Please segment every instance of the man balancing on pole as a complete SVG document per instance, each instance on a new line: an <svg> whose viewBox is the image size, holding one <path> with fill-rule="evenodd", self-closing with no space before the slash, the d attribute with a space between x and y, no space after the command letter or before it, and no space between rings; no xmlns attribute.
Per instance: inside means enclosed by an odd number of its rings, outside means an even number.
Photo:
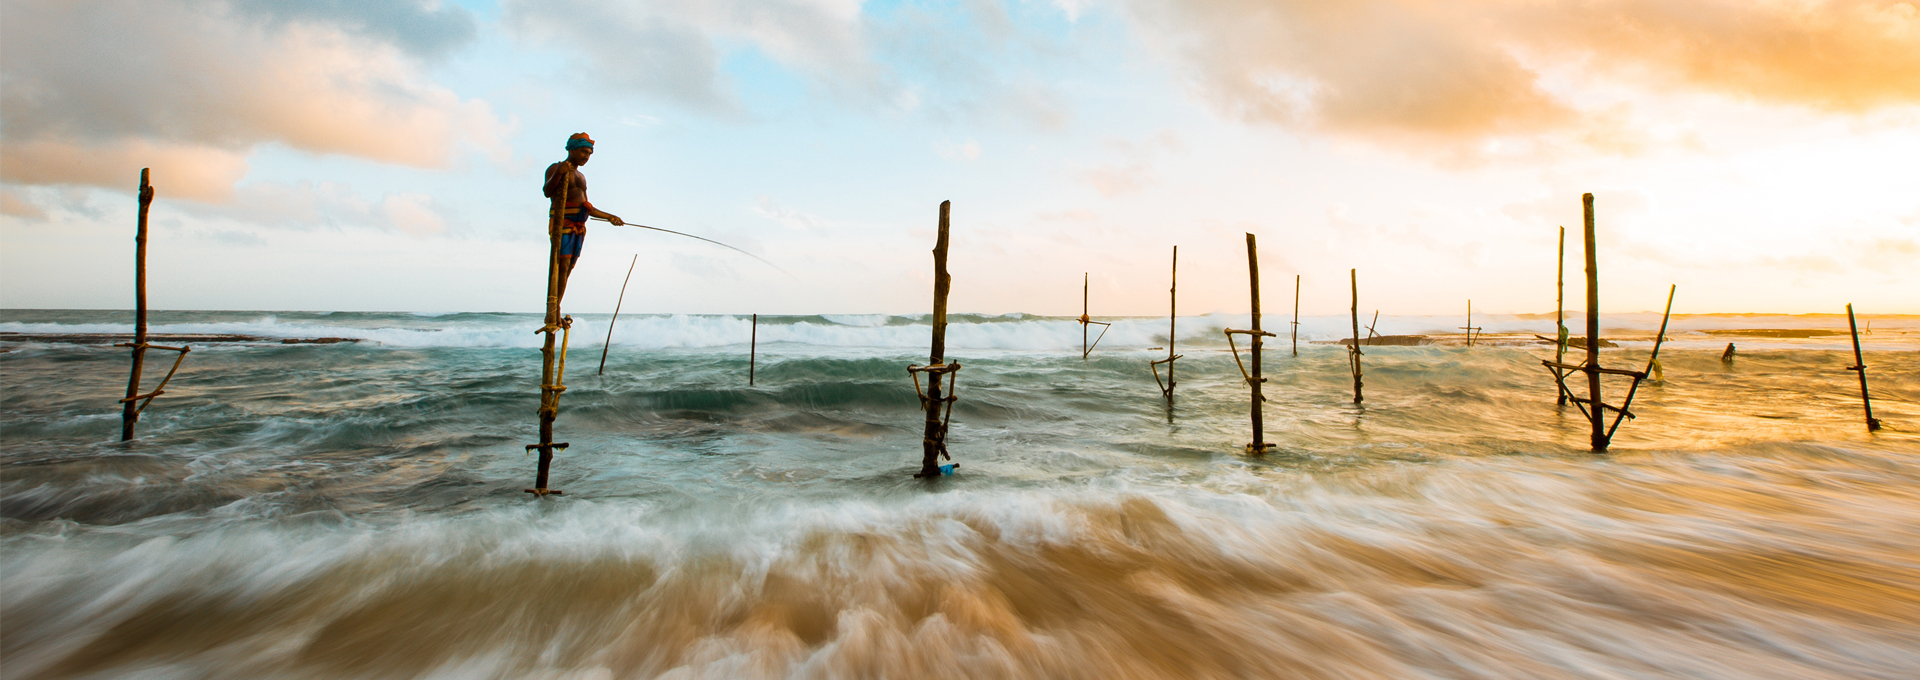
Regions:
<svg viewBox="0 0 1920 680"><path fill-rule="evenodd" d="M594 151L594 142L585 132L570 135L565 145L568 155L567 159L550 165L545 174L544 194L550 201L563 191L567 192L560 229L559 274L557 296L563 298L569 275L581 253L588 219L601 218L618 227L625 224L620 217L595 209L588 199L584 177L579 168L587 163ZM565 184L568 176L572 177L570 188ZM550 225L553 216L550 208Z"/></svg>

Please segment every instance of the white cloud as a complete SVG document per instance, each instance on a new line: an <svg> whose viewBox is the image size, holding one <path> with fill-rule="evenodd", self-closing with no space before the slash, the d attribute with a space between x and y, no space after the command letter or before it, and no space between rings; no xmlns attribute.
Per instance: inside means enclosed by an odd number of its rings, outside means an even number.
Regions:
<svg viewBox="0 0 1920 680"><path fill-rule="evenodd" d="M430 80L410 53L442 53L460 39L462 25L442 14L367 9L364 3L334 2L339 8L365 10L331 23L313 5L276 14L282 4L143 0L81 0L58 2L6 1L0 30L5 88L0 97L8 134L0 143L0 180L17 184L74 184L126 189L140 167L152 166L175 196L212 201L228 199L254 148L272 142L315 154L338 154L419 167L443 167L464 144L505 158L504 126L484 101L465 100ZM429 17L400 43L387 42L395 28L375 26L368 17Z"/></svg>

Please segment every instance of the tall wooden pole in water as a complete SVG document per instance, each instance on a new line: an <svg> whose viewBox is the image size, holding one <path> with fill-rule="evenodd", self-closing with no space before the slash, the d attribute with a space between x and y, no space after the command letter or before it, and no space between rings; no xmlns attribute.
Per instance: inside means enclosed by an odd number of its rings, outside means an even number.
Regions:
<svg viewBox="0 0 1920 680"><path fill-rule="evenodd" d="M1562 225L1559 229L1559 240L1556 279L1556 348L1555 363L1564 363L1566 346L1566 331L1564 323L1564 251L1565 229ZM1555 370L1558 393L1557 404L1563 406L1567 403L1569 394L1565 386L1564 371Z"/></svg>
<svg viewBox="0 0 1920 680"><path fill-rule="evenodd" d="M1360 348L1359 325L1357 319L1357 269L1350 269L1350 276L1352 299L1351 315L1352 323L1352 344L1350 348L1350 366L1354 381L1354 403L1360 405L1363 401L1363 393L1362 366L1360 358L1363 354Z"/></svg>
<svg viewBox="0 0 1920 680"><path fill-rule="evenodd" d="M1300 294L1301 286L1301 275L1296 274L1296 289L1294 315L1293 317L1291 338L1292 342L1292 354L1297 357L1298 353L1297 348L1297 342Z"/></svg>
<svg viewBox="0 0 1920 680"><path fill-rule="evenodd" d="M1876 431L1881 428L1881 423L1873 416L1866 374L1866 367L1864 363L1858 338L1859 334L1852 306L1849 302L1847 306L1850 329L1856 364L1847 368L1858 373L1867 427L1870 432Z"/></svg>
<svg viewBox="0 0 1920 680"><path fill-rule="evenodd" d="M147 314L145 266L149 209L155 192L149 181L150 169L143 168L141 174L136 239L136 325L132 348L132 367L123 406L123 416L122 441L132 440L139 413L134 400L139 394L139 387L147 345Z"/></svg>
<svg viewBox="0 0 1920 680"><path fill-rule="evenodd" d="M757 362L757 312L752 315L752 325L750 335L750 353L749 382L750 386L754 386L754 375Z"/></svg>
<svg viewBox="0 0 1920 680"><path fill-rule="evenodd" d="M1170 301L1168 358L1166 362L1169 368L1167 383L1165 390L1165 396L1171 406L1175 383L1174 374L1175 347L1177 340L1176 326L1177 314L1177 244L1172 248L1172 257L1170 271Z"/></svg>
<svg viewBox="0 0 1920 680"><path fill-rule="evenodd" d="M560 495L561 491L548 488L550 466L555 449L566 449L568 444L554 442L554 427L560 395L566 388L562 385L564 357L556 367L555 332L565 329L571 323L561 315L560 280L560 255L561 231L573 181L573 166L563 169L562 190L552 198L549 223L550 249L545 324L540 331L544 334L540 405L538 410L539 426L539 443L526 446L539 452L535 487L524 490L539 497L551 494Z"/></svg>
<svg viewBox="0 0 1920 680"><path fill-rule="evenodd" d="M1584 370L1588 378L1589 388L1587 413L1591 422L1591 446L1595 452L1605 452L1611 440L1606 430L1604 412L1606 408L1602 393L1599 357L1599 345L1600 339L1594 206L1592 193L1584 193L1582 197L1584 221L1585 269L1587 282L1586 309L1587 337L1587 359Z"/></svg>
<svg viewBox="0 0 1920 680"><path fill-rule="evenodd" d="M941 380L960 368L957 363L949 366L944 363L944 344L947 321L947 303L952 279L947 270L950 218L950 201L942 201L939 210L938 235L933 253L934 261L934 290L931 347L929 365L922 370L928 373L929 388L923 400L926 411L923 438L923 466L914 477L933 478L941 474L939 459L945 452L947 426L942 417L942 407L946 406L950 415L951 396L943 396Z"/></svg>
<svg viewBox="0 0 1920 680"><path fill-rule="evenodd" d="M1089 304L1089 273L1083 273L1083 313L1079 319L1083 332L1083 360L1085 360L1089 354L1087 344L1090 318L1089 313L1090 309Z"/></svg>
<svg viewBox="0 0 1920 680"><path fill-rule="evenodd" d="M1257 249L1255 235L1247 232L1246 239L1249 273L1251 309L1250 350L1251 375L1248 381L1251 388L1251 405L1252 441L1247 448L1250 454L1261 455L1273 446L1264 442L1262 383L1266 381L1262 374L1262 350L1264 337L1271 335L1262 331Z"/></svg>

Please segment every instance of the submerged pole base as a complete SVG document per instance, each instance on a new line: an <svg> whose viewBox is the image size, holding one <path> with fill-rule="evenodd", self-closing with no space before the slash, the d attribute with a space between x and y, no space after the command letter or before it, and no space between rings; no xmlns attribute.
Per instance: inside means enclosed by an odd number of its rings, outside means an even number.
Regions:
<svg viewBox="0 0 1920 680"><path fill-rule="evenodd" d="M928 469L924 469L912 476L917 479L927 479L936 478L940 476L953 475L960 464L956 463L945 464Z"/></svg>
<svg viewBox="0 0 1920 680"><path fill-rule="evenodd" d="M1258 444L1250 443L1243 447L1248 456L1258 456L1263 455L1275 449L1276 444L1270 443L1262 443Z"/></svg>
<svg viewBox="0 0 1920 680"><path fill-rule="evenodd" d="M557 489L537 488L526 488L522 492L534 494L537 497L542 497L550 495L564 495L563 491Z"/></svg>

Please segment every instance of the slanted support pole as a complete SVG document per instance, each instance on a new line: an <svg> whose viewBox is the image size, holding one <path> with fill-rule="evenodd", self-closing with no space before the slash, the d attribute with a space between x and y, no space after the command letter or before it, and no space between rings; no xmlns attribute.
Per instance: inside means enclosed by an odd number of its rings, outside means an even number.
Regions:
<svg viewBox="0 0 1920 680"><path fill-rule="evenodd" d="M1166 359L1149 362L1162 392L1168 404L1170 419L1175 383L1174 363L1180 356L1175 353L1177 340L1176 324L1177 320L1177 244L1173 249L1169 292L1170 298L1168 355ZM1165 364L1168 370L1165 382L1161 384L1157 368L1161 364Z"/></svg>
<svg viewBox="0 0 1920 680"><path fill-rule="evenodd" d="M545 323L537 332L544 334L540 405L537 412L539 420L539 442L525 446L528 451L538 451L536 482L533 488L523 490L538 497L563 494L560 490L549 488L549 472L555 449L564 450L569 444L554 442L554 428L560 396L566 389L563 384L566 341L570 336L571 318L562 316L560 300L560 249L562 220L572 187L573 172L568 168L563 171L564 177L561 190L552 197L549 222L550 248ZM564 331L556 358L556 331Z"/></svg>
<svg viewBox="0 0 1920 680"><path fill-rule="evenodd" d="M1083 272L1083 313L1078 319L1083 331L1083 350L1082 354L1083 360L1087 359L1092 348L1097 347L1098 342L1104 337L1104 333L1110 328L1111 323L1092 321L1089 315L1088 291L1089 287L1089 274ZM1090 345L1088 341L1088 334L1091 325L1103 325L1103 332L1098 336L1093 338Z"/></svg>
<svg viewBox="0 0 1920 680"><path fill-rule="evenodd" d="M623 283L612 318L609 323L609 328L606 342L603 346L603 355L596 375L603 375L614 327L624 299L624 293L630 280L631 274L637 262L637 253L630 262L630 268Z"/></svg>
<svg viewBox="0 0 1920 680"><path fill-rule="evenodd" d="M1849 302L1847 306L1850 330L1855 358L1855 364L1846 368L1858 373L1866 424L1869 432L1877 431L1881 427L1881 423L1873 416L1866 374L1867 367L1864 362L1859 342L1859 333L1852 306Z"/></svg>
<svg viewBox="0 0 1920 680"><path fill-rule="evenodd" d="M959 465L940 466L938 461L943 457L951 461L946 444L953 403L956 399L952 393L960 363L944 363L944 347L947 322L947 305L951 282L947 269L950 217L950 200L940 203L937 240L934 250L934 289L931 348L929 366L908 366L925 411L922 466L915 478L935 478ZM924 392L920 392L919 373L927 373L928 385ZM947 378L947 390L942 392L941 377Z"/></svg>
<svg viewBox="0 0 1920 680"><path fill-rule="evenodd" d="M1359 326L1357 318L1357 269L1350 269L1350 280L1352 296L1352 305L1350 311L1352 323L1352 342L1349 348L1350 367L1354 383L1354 398L1353 402L1357 405L1363 403L1363 373L1361 359L1363 353L1360 348Z"/></svg>
<svg viewBox="0 0 1920 680"><path fill-rule="evenodd" d="M1291 328L1292 355L1298 357L1298 352L1297 343L1299 320L1299 308L1301 285L1301 275L1296 274L1296 290L1294 312Z"/></svg>
<svg viewBox="0 0 1920 680"><path fill-rule="evenodd" d="M132 347L131 371L123 406L123 424L121 441L129 441L134 437L135 425L140 414L135 402L139 389L147 345L147 311L145 266L149 209L155 192L149 181L150 168L143 168L141 174L136 239L136 317L135 332Z"/></svg>
<svg viewBox="0 0 1920 680"><path fill-rule="evenodd" d="M1262 375L1261 360L1264 337L1277 337L1261 329L1260 290L1256 239L1252 233L1246 233L1246 241L1249 272L1251 307L1251 330L1224 330L1234 351L1236 362L1240 361L1237 347L1233 347L1233 335L1245 334L1250 336L1250 355L1251 371L1243 364L1240 368L1251 392L1251 410L1252 442L1245 447L1248 455L1261 455L1272 449L1274 445L1264 441L1263 422L1263 402L1267 400L1262 394L1262 384L1267 381Z"/></svg>

